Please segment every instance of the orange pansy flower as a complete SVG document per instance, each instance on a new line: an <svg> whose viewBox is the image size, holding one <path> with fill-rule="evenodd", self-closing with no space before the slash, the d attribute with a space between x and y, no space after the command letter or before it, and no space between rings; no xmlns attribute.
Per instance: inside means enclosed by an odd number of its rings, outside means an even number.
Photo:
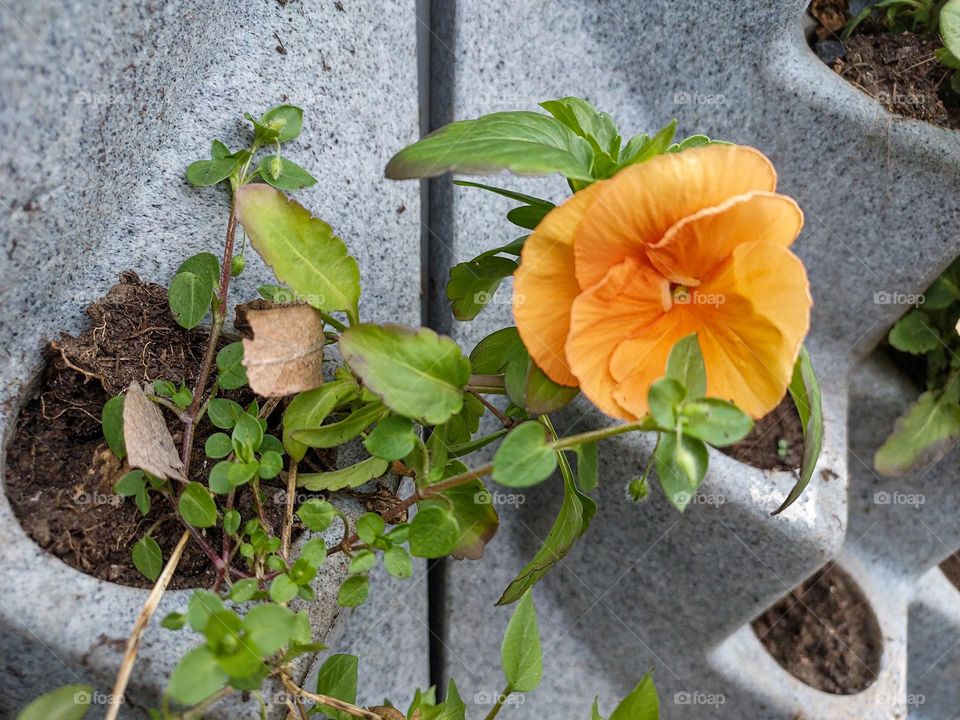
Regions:
<svg viewBox="0 0 960 720"><path fill-rule="evenodd" d="M679 339L696 331L706 367L708 395L729 400L756 419L774 408L784 395L809 324L811 300L804 264L788 249L803 226L803 214L794 199L775 193L776 173L770 161L758 150L742 146L714 144L660 156L627 168L611 178L592 184L550 212L526 241L514 286L514 313L519 333L535 362L554 382L577 387L607 415L631 421L646 415L649 385L664 375L668 353Z"/></svg>

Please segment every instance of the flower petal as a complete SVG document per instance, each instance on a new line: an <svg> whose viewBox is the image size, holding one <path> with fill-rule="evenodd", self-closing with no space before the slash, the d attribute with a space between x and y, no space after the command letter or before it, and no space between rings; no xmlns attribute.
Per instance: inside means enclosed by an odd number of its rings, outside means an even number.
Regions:
<svg viewBox="0 0 960 720"><path fill-rule="evenodd" d="M769 192L755 192L731 198L716 207L707 208L679 221L668 230L661 241L646 252L650 260L670 281L686 285L696 285L727 257L734 248L747 242L769 242L788 248L800 233L803 225L803 213L793 198Z"/></svg>
<svg viewBox="0 0 960 720"><path fill-rule="evenodd" d="M613 392L614 401L627 412L636 417L642 417L648 413L648 393L651 384L665 375L668 356L677 341L695 331L690 314L685 308L676 307L656 321L622 342L610 358L610 373L617 382Z"/></svg>
<svg viewBox="0 0 960 720"><path fill-rule="evenodd" d="M718 205L732 197L754 191L774 191L776 184L776 173L770 161L756 149L742 146L714 144L659 156L622 170L609 181L597 199L586 212L575 232L574 249L577 280L583 290L599 282L610 268L630 256L642 257L646 248L659 242L670 227L682 219L704 209Z"/></svg>
<svg viewBox="0 0 960 720"><path fill-rule="evenodd" d="M708 395L732 401L754 418L759 418L776 407L786 391L803 340L809 328L811 301L806 273L802 263L788 248L770 242L751 242L738 245L731 254L695 292L721 299L723 304L713 306L694 304L690 307L700 322L699 338L706 368Z"/></svg>
<svg viewBox="0 0 960 720"><path fill-rule="evenodd" d="M514 273L513 306L514 317L522 341L536 364L555 382L569 386L577 386L577 380L567 365L564 347L569 332L571 307L580 290L575 278L572 242L574 231L582 216L603 187L603 183L597 183L579 192L546 215L524 244L520 268Z"/></svg>
<svg viewBox="0 0 960 720"><path fill-rule="evenodd" d="M581 391L603 412L613 417L630 420L636 417L622 408L614 401L613 392L616 382L609 369L610 358L621 342L663 316L663 301L665 293L669 293L669 284L655 271L632 258L628 258L610 270L602 281L577 297L573 304L569 336L566 343L566 356L572 371L580 381Z"/></svg>

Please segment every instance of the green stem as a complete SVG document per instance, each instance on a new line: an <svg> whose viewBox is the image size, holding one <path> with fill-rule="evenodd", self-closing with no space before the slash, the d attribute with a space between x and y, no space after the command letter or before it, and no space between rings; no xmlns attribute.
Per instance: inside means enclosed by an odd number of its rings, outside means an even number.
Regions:
<svg viewBox="0 0 960 720"><path fill-rule="evenodd" d="M462 457L478 450L486 446L509 433L509 428L502 428L490 434L461 444L453 445L448 448L448 457L453 458Z"/></svg>
<svg viewBox="0 0 960 720"><path fill-rule="evenodd" d="M513 691L509 684L508 684L499 695L495 704L491 709L489 713L485 716L484 720L494 720L502 708L506 700Z"/></svg>
<svg viewBox="0 0 960 720"><path fill-rule="evenodd" d="M342 333L348 329L347 325L341 322L334 317L329 314L324 312L320 312L321 318L328 324L336 329Z"/></svg>
<svg viewBox="0 0 960 720"><path fill-rule="evenodd" d="M572 448L583 443L599 441L634 431L647 431L657 429L650 419L613 426L566 437L552 442L552 448L556 450L563 450Z"/></svg>

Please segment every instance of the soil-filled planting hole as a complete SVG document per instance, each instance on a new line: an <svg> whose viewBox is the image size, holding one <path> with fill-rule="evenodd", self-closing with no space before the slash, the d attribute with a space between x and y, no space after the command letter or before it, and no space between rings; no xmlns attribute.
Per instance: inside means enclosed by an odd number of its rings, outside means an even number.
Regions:
<svg viewBox="0 0 960 720"><path fill-rule="evenodd" d="M829 693L846 695L858 693L870 686L879 672L882 649L882 638L878 622L867 600L853 579L831 562L776 603L752 623L752 627L763 645L786 671L811 687Z"/></svg>
<svg viewBox="0 0 960 720"><path fill-rule="evenodd" d="M891 31L880 18L881 11L860 23L849 37L841 40L841 34L851 17L848 0L812 0L808 11L818 23L810 42L818 57L848 82L879 102L890 111L908 117L951 128L960 128L960 96L950 88L950 78L954 71L938 61L934 52L944 46L936 33Z"/></svg>
<svg viewBox="0 0 960 720"><path fill-rule="evenodd" d="M804 443L802 423L795 404L788 392L776 408L755 423L753 430L739 443L718 450L739 461L757 468L769 470L795 470L800 468Z"/></svg>
<svg viewBox="0 0 960 720"><path fill-rule="evenodd" d="M949 581L960 591L960 551L952 555L940 564L940 568Z"/></svg>
<svg viewBox="0 0 960 720"><path fill-rule="evenodd" d="M143 282L130 271L99 301L86 308L93 325L78 337L65 335L47 347L45 367L24 397L22 407L8 439L5 461L5 493L23 529L39 546L75 568L100 579L144 588L153 585L133 567L130 548L150 529L167 558L184 530L166 499L155 494L148 514L144 517L132 501L113 494L112 487L130 469L109 450L103 436L100 419L104 403L135 380L141 383L162 379L191 386L196 381L207 337L203 330L186 331L177 324L168 309L166 288ZM172 588L207 587L213 583L215 574L210 560L197 543L189 543L171 583ZM190 479L205 484L213 461L204 455L205 438L217 430L204 418L196 430ZM283 490L279 482L262 486L266 519L278 529L283 513ZM256 516L251 491L241 486L236 497L236 506L245 518ZM168 409L163 409L177 445L182 439L181 424ZM309 461L319 471L333 468L330 455L315 454ZM219 394L246 405L254 398L248 389ZM278 407L267 417L268 431L277 436L282 407ZM217 549L222 542L218 532L209 532L207 539Z"/></svg>

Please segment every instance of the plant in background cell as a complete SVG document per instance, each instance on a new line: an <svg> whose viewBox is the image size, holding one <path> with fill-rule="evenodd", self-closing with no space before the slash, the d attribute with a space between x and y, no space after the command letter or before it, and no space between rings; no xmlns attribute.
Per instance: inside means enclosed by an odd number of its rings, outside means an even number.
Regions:
<svg viewBox="0 0 960 720"><path fill-rule="evenodd" d="M193 388L162 379L129 388L103 406L103 429L110 449L130 466L114 492L132 498L144 516L161 505L184 526L181 540L167 559L149 529L132 547L132 563L155 584L131 634L109 705L108 720L116 719L143 633L189 541L200 547L215 571L211 588L193 592L186 613L165 616L162 626L189 635L189 649L174 670L156 720L197 717L228 695L248 693L266 713L265 682L284 688L288 717L404 718L396 707L361 708L357 703L357 658L333 654L324 661L314 692L301 687L294 660L324 651L299 603L315 600L312 582L331 554L349 558L337 599L344 608L362 604L371 593L370 572L379 564L398 579L412 576L412 558L481 558L500 521L483 478L514 489L544 483L558 470L563 496L560 511L542 547L503 592L498 604L518 603L501 646L506 687L493 701L486 720L496 717L513 693L533 691L544 673L532 589L570 550L596 514L599 443L631 432L655 432L659 441L643 476L630 483L633 499L645 497L652 465L667 500L683 512L707 471L707 447L734 444L789 390L806 431L802 475L780 510L795 500L811 477L823 435L817 383L802 343L808 324L809 297L803 267L787 248L800 231L801 215L794 201L776 194L773 166L757 151L695 136L674 144L675 123L624 143L611 118L577 97L542 103L548 113L506 112L452 124L398 153L386 168L390 178L427 177L450 171L564 175L574 196L559 204L503 189L471 183L521 203L506 217L529 233L453 268L447 290L455 316L471 320L486 306L502 280L514 274L516 327L505 327L484 338L467 357L453 340L429 329L371 322L360 314L360 267L330 226L283 193L313 185L315 178L279 152L302 131L302 111L284 104L254 120L252 143L238 152L215 140L209 158L189 165L186 179L197 187L227 182L231 193L222 259L204 252L182 262L169 285L169 308L182 327L195 328L211 315L206 348ZM243 272L246 240L271 268L278 284L262 286L260 304L244 308L245 338L225 343L230 279ZM329 500L388 474L412 479L411 492L352 522ZM559 435L550 416L580 393L621 423L573 435ZM453 681L440 701L434 688L416 692L406 718L464 720L466 708ZM36 700L19 718L82 717L87 707L63 687ZM610 720L658 716L656 694L648 674L614 711ZM349 444L367 452L352 465L324 470L317 454ZM210 472L195 471L194 439L204 419L213 427L201 443ZM279 521L265 511L266 485L286 493ZM465 462L472 453L497 444L492 463L471 466ZM341 362L333 372L324 363L326 348L336 344ZM488 413L501 427L481 433L479 420ZM294 544L294 522L315 535ZM179 450L168 417L182 426ZM321 533L339 534L329 547ZM239 225L245 242L234 248Z"/></svg>

